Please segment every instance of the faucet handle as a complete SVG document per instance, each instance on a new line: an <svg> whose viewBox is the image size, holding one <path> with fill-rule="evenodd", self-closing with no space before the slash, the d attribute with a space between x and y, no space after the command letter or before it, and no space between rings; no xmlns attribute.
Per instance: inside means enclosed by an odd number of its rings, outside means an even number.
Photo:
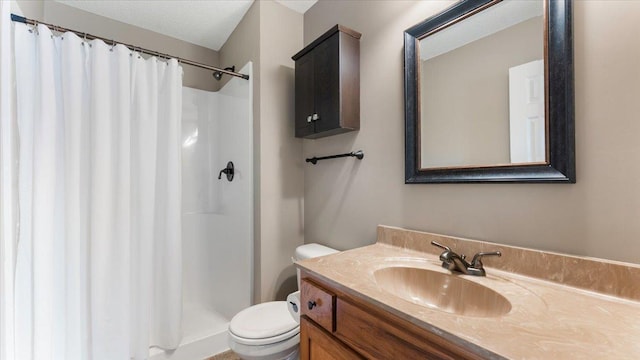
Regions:
<svg viewBox="0 0 640 360"><path fill-rule="evenodd" d="M483 264L481 260L483 256L496 256L501 257L501 252L499 251L494 251L492 252L480 252L475 255L474 256L471 263L471 266L476 269L483 269Z"/></svg>
<svg viewBox="0 0 640 360"><path fill-rule="evenodd" d="M442 249L446 251L451 251L451 249L450 248L439 243L435 241L431 241L431 244Z"/></svg>

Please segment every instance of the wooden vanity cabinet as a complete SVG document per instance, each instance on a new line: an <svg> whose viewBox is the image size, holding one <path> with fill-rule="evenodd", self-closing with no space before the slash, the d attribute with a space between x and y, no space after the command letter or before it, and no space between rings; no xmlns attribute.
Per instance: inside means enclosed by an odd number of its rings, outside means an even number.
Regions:
<svg viewBox="0 0 640 360"><path fill-rule="evenodd" d="M359 41L361 34L344 26L336 25L291 58L295 61L295 136L302 138L318 138L359 129L360 106L359 89Z"/></svg>
<svg viewBox="0 0 640 360"><path fill-rule="evenodd" d="M483 359L479 355L462 348L439 336L417 326L359 298L339 291L308 274L303 272L303 279L301 285L301 306L302 310L300 340L300 360L365 359L389 360L402 359L446 359L450 360L471 359Z"/></svg>

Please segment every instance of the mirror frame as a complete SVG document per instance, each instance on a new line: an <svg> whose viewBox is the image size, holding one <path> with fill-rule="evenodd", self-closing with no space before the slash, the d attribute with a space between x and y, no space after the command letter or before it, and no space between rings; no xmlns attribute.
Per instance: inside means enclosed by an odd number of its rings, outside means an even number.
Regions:
<svg viewBox="0 0 640 360"><path fill-rule="evenodd" d="M498 183L513 182L536 183L575 183L574 73L573 60L572 0L544 0L545 87L546 93L547 163L468 167L434 168L421 168L419 160L420 131L419 76L419 40L434 32L445 28L503 0L463 0L414 26L404 31L405 129L405 183Z"/></svg>

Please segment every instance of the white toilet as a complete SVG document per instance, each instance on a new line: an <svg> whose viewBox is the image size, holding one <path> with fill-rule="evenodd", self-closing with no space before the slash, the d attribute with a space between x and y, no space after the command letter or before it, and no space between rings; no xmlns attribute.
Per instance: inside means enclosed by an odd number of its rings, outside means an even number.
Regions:
<svg viewBox="0 0 640 360"><path fill-rule="evenodd" d="M241 311L232 318L229 327L229 345L231 350L244 360L293 360L299 358L299 334L300 330L299 321L299 291L289 295L287 301L274 301L255 305ZM335 253L339 251L319 244L307 244L296 247L294 261L317 257ZM300 284L300 274L298 270L298 289ZM288 301L296 302L296 307Z"/></svg>

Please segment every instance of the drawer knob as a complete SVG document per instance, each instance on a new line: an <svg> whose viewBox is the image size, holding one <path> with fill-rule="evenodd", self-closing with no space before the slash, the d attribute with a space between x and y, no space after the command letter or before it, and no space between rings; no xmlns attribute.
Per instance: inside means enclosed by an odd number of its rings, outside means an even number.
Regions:
<svg viewBox="0 0 640 360"><path fill-rule="evenodd" d="M311 310L315 307L317 306L316 302L314 301L308 301L308 309Z"/></svg>

